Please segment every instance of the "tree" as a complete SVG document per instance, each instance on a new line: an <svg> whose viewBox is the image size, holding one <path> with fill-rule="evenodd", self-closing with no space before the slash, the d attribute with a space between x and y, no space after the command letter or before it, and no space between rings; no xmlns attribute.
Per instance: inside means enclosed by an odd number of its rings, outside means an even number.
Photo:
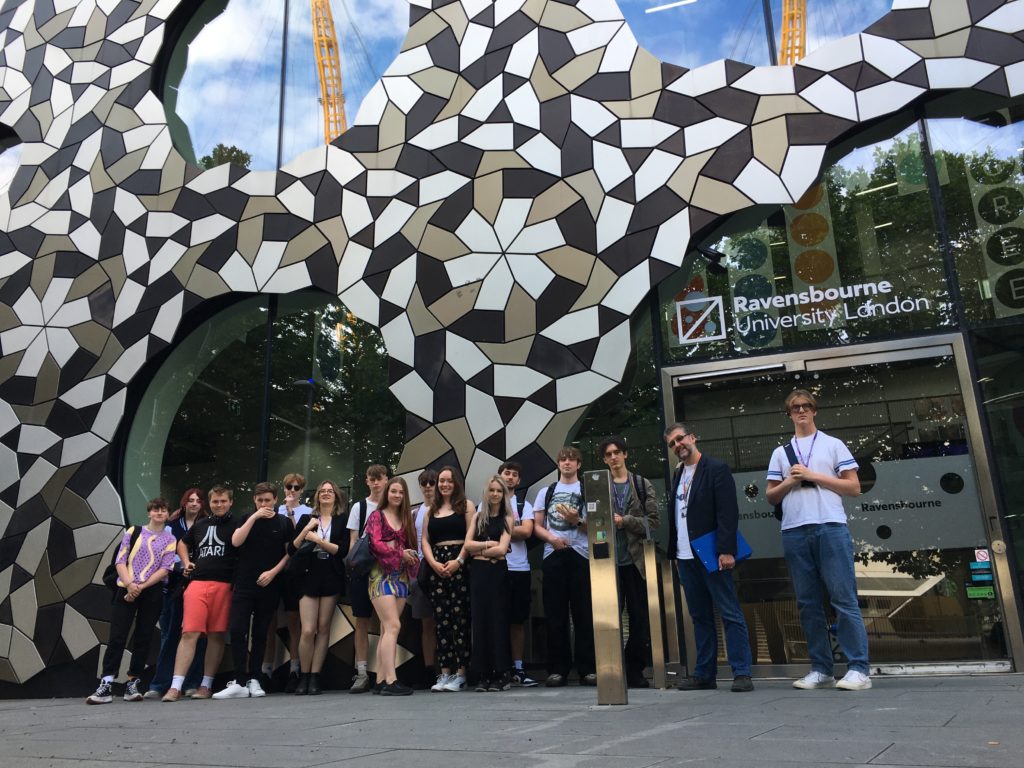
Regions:
<svg viewBox="0 0 1024 768"><path fill-rule="evenodd" d="M252 159L251 154L233 145L227 146L222 143L218 143L212 150L210 155L203 156L200 161L201 165L208 170L220 165L228 163L244 168L248 169Z"/></svg>

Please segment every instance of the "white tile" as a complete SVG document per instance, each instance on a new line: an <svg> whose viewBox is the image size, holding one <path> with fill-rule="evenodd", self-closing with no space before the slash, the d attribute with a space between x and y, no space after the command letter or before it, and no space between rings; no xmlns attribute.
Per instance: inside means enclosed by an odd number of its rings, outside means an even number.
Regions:
<svg viewBox="0 0 1024 768"><path fill-rule="evenodd" d="M667 90L690 96L699 96L712 91L722 89L727 86L727 79L724 59L688 71L668 86Z"/></svg>
<svg viewBox="0 0 1024 768"><path fill-rule="evenodd" d="M361 319L373 325L377 325L379 321L379 300L366 283L359 281L347 289L339 293L339 297L348 309Z"/></svg>
<svg viewBox="0 0 1024 768"><path fill-rule="evenodd" d="M607 333L603 334L590 369L617 382L621 380L625 366L632 353L632 342L630 334L630 322L626 320Z"/></svg>
<svg viewBox="0 0 1024 768"><path fill-rule="evenodd" d="M567 346L598 337L600 335L599 328L599 317L598 308L594 306L565 315L541 331L540 335Z"/></svg>
<svg viewBox="0 0 1024 768"><path fill-rule="evenodd" d="M561 150L546 137L539 133L519 147L516 152L534 168L558 177L562 176L561 167Z"/></svg>
<svg viewBox="0 0 1024 768"><path fill-rule="evenodd" d="M398 381L390 385L390 389L405 409L429 422L433 422L433 391L414 370Z"/></svg>
<svg viewBox="0 0 1024 768"><path fill-rule="evenodd" d="M63 617L60 623L61 629L61 636L73 659L77 660L95 648L100 643L90 623L84 616L73 609L69 604L65 603Z"/></svg>
<svg viewBox="0 0 1024 768"><path fill-rule="evenodd" d="M312 192L300 181L296 181L278 194L278 198L291 214L308 221L313 221L314 215L315 199Z"/></svg>
<svg viewBox="0 0 1024 768"><path fill-rule="evenodd" d="M525 402L506 427L506 453L510 456L536 441L536 440L548 425L553 417L554 413L531 402Z"/></svg>
<svg viewBox="0 0 1024 768"><path fill-rule="evenodd" d="M867 34L861 34L861 40L864 53L865 61L881 72L890 77L895 77L902 73L922 59L919 55L899 42Z"/></svg>
<svg viewBox="0 0 1024 768"><path fill-rule="evenodd" d="M651 252L651 257L675 266L681 266L684 257L689 245L690 235L690 225L688 209L684 209L659 226Z"/></svg>
<svg viewBox="0 0 1024 768"><path fill-rule="evenodd" d="M44 321L43 307L42 304L32 291L28 290L20 296L13 306L14 311L23 324L32 325L42 325Z"/></svg>
<svg viewBox="0 0 1024 768"><path fill-rule="evenodd" d="M611 0L578 0L575 4L578 10L594 21L608 21L621 20L623 17L621 12L616 3Z"/></svg>
<svg viewBox="0 0 1024 768"><path fill-rule="evenodd" d="M504 256L493 268L487 276L480 288L474 307L475 309L500 311L504 310L514 283L511 271Z"/></svg>
<svg viewBox="0 0 1024 768"><path fill-rule="evenodd" d="M496 396L525 398L550 382L551 378L527 366L496 364L494 368L494 390Z"/></svg>
<svg viewBox="0 0 1024 768"><path fill-rule="evenodd" d="M47 428L41 426L26 424L21 427L17 448L18 452L29 454L40 454L60 441L60 437Z"/></svg>
<svg viewBox="0 0 1024 768"><path fill-rule="evenodd" d="M601 252L616 242L624 236L627 230L634 207L630 203L611 197L606 197L603 201L596 225L597 243L597 251Z"/></svg>
<svg viewBox="0 0 1024 768"><path fill-rule="evenodd" d="M503 250L513 248L513 244L522 231L530 212L533 200L524 198L506 198L502 202L495 220L494 231ZM523 250L517 248L523 252L531 252L529 248Z"/></svg>
<svg viewBox="0 0 1024 768"><path fill-rule="evenodd" d="M515 253L538 254L565 245L565 239L557 222L553 218L539 223L526 227L516 238L510 247L510 251Z"/></svg>
<svg viewBox="0 0 1024 768"><path fill-rule="evenodd" d="M976 24L978 27L995 30L1009 34L1016 34L1024 29L1024 3L1016 2L1001 6Z"/></svg>
<svg viewBox="0 0 1024 768"><path fill-rule="evenodd" d="M86 221L73 232L69 235L72 241L81 253L95 260L98 259L101 242L101 235L91 221Z"/></svg>
<svg viewBox="0 0 1024 768"><path fill-rule="evenodd" d="M151 333L155 336L167 342L172 341L182 316L184 293L179 291L171 298L163 303L154 321Z"/></svg>
<svg viewBox="0 0 1024 768"><path fill-rule="evenodd" d="M663 187L682 163L682 158L676 155L659 150L653 150L638 170L634 179L636 198L638 202Z"/></svg>
<svg viewBox="0 0 1024 768"><path fill-rule="evenodd" d="M577 407L589 405L612 388L617 382L590 371L586 371L559 379L556 383L556 393L558 408L562 411Z"/></svg>
<svg viewBox="0 0 1024 768"><path fill-rule="evenodd" d="M260 245L252 266L252 271L256 284L260 289L264 286L278 269L284 256L287 243L278 241L265 241Z"/></svg>
<svg viewBox="0 0 1024 768"><path fill-rule="evenodd" d="M495 0L494 4L495 26L500 24L516 13L519 9L523 7L525 0Z"/></svg>
<svg viewBox="0 0 1024 768"><path fill-rule="evenodd" d="M375 223L374 236L374 244L379 246L396 234L404 227L416 210L413 206L401 200L393 199L380 214Z"/></svg>
<svg viewBox="0 0 1024 768"><path fill-rule="evenodd" d="M91 431L100 437L108 441L112 440L124 414L127 392L127 388L122 388L102 403L92 424Z"/></svg>
<svg viewBox="0 0 1024 768"><path fill-rule="evenodd" d="M0 256L0 280L10 276L18 271L32 261L29 257L18 252L12 252ZM2 222L0 222L0 230L4 229Z"/></svg>
<svg viewBox="0 0 1024 768"><path fill-rule="evenodd" d="M493 3L493 0L460 0L467 17L468 18L472 19L485 10Z"/></svg>
<svg viewBox="0 0 1024 768"><path fill-rule="evenodd" d="M856 101L853 91L829 75L825 75L801 91L799 95L824 113L853 121L858 119L857 114Z"/></svg>
<svg viewBox="0 0 1024 768"><path fill-rule="evenodd" d="M420 181L419 189L420 204L424 205L444 199L463 187L470 181L468 178L452 171L445 171L425 178Z"/></svg>
<svg viewBox="0 0 1024 768"><path fill-rule="evenodd" d="M65 328L45 328L45 334L47 347L51 356L59 366L64 366L79 349L79 345L70 331Z"/></svg>
<svg viewBox="0 0 1024 768"><path fill-rule="evenodd" d="M125 230L122 251L122 256L126 273L131 274L143 266L149 261L148 246L144 237L130 230Z"/></svg>
<svg viewBox="0 0 1024 768"><path fill-rule="evenodd" d="M410 298L416 283L416 264L417 256L413 254L405 259L398 265L391 269L382 295L383 299L398 306L406 306Z"/></svg>
<svg viewBox="0 0 1024 768"><path fill-rule="evenodd" d="M923 8L928 8L933 0L892 0L892 10L903 10Z"/></svg>
<svg viewBox="0 0 1024 768"><path fill-rule="evenodd" d="M48 352L45 333L42 329L32 328L35 332L31 341L26 347L20 363L16 371L16 375L30 377L37 376Z"/></svg>
<svg viewBox="0 0 1024 768"><path fill-rule="evenodd" d="M366 95L361 103L353 125L370 125L375 126L379 124L388 103L387 94L382 83L378 81Z"/></svg>
<svg viewBox="0 0 1024 768"><path fill-rule="evenodd" d="M381 327L381 333L390 357L411 367L415 365L415 337L407 315L403 313L395 317L392 321Z"/></svg>
<svg viewBox="0 0 1024 768"><path fill-rule="evenodd" d="M158 134L156 139L150 146L144 157L140 168L143 170L160 170L166 165L167 159L173 150L173 146L169 130L165 128Z"/></svg>
<svg viewBox="0 0 1024 768"><path fill-rule="evenodd" d="M631 176L632 172L629 165L620 149L600 142L595 142L593 146L594 164L594 170L605 192L612 190L623 181Z"/></svg>
<svg viewBox="0 0 1024 768"><path fill-rule="evenodd" d="M388 66L386 74L390 76L409 75L431 68L433 63L426 45L421 45L403 52Z"/></svg>
<svg viewBox="0 0 1024 768"><path fill-rule="evenodd" d="M465 218L454 233L471 250L480 253L490 252L495 253L501 252L502 248L491 225L477 210L473 209L469 211Z"/></svg>
<svg viewBox="0 0 1024 768"><path fill-rule="evenodd" d="M859 35L855 34L828 43L812 51L799 62L803 66L827 72L837 70L863 60L863 55Z"/></svg>
<svg viewBox="0 0 1024 768"><path fill-rule="evenodd" d="M464 142L479 149L493 151L512 150L514 146L513 123L492 123L483 125L478 128L465 137Z"/></svg>
<svg viewBox="0 0 1024 768"><path fill-rule="evenodd" d="M628 72L632 66L638 47L637 41L628 25L623 25L614 36L607 46L599 68L599 72Z"/></svg>
<svg viewBox="0 0 1024 768"><path fill-rule="evenodd" d="M472 23L467 26L460 47L460 70L463 70L483 56L491 35L491 30L479 24Z"/></svg>
<svg viewBox="0 0 1024 768"><path fill-rule="evenodd" d="M165 274L169 272L176 266L187 249L185 246L173 240L166 240L150 261L149 276L150 285Z"/></svg>
<svg viewBox="0 0 1024 768"><path fill-rule="evenodd" d="M0 491L6 490L20 480L20 475L16 453L0 443ZM7 530L7 526L13 514L7 511L12 508L0 501L0 524L2 524L2 530Z"/></svg>
<svg viewBox="0 0 1024 768"><path fill-rule="evenodd" d="M970 87L982 80L997 69L996 65L962 57L961 58L931 59L925 61L929 84L932 89L959 88Z"/></svg>
<svg viewBox="0 0 1024 768"><path fill-rule="evenodd" d="M300 262L278 269L262 287L263 291L282 294L291 293L310 287L312 283L305 262Z"/></svg>
<svg viewBox="0 0 1024 768"><path fill-rule="evenodd" d="M412 177L394 170L368 170L367 175L367 197L393 197L397 195L416 180Z"/></svg>
<svg viewBox="0 0 1024 768"><path fill-rule="evenodd" d="M755 203L778 204L791 203L793 201L779 176L755 159L751 159L735 181L734 186Z"/></svg>
<svg viewBox="0 0 1024 768"><path fill-rule="evenodd" d="M34 582L30 581L10 593L9 602L12 618L12 625L29 637L34 636L35 632L38 608Z"/></svg>
<svg viewBox="0 0 1024 768"><path fill-rule="evenodd" d="M192 223L189 245L193 246L198 244L210 242L235 226L235 222L220 214L215 213L196 220Z"/></svg>
<svg viewBox="0 0 1024 768"><path fill-rule="evenodd" d="M501 102L503 97L502 81L504 77L500 74L489 82L479 88L462 110L461 114L472 119L483 122L487 119Z"/></svg>
<svg viewBox="0 0 1024 768"><path fill-rule="evenodd" d="M108 442L89 432L69 438L65 439L62 448L60 464L64 467L84 461L97 453L108 445Z"/></svg>
<svg viewBox="0 0 1024 768"><path fill-rule="evenodd" d="M924 92L922 88L898 82L888 82L866 89L857 93L858 110L861 121L868 120L897 111Z"/></svg>
<svg viewBox="0 0 1024 768"><path fill-rule="evenodd" d="M395 104L402 113L408 115L424 92L413 80L403 75L402 77L385 77L383 81L385 90L391 102Z"/></svg>
<svg viewBox="0 0 1024 768"><path fill-rule="evenodd" d="M176 233L189 223L186 219L176 214L169 212L154 211L149 213L146 223L146 236L159 238L164 237L169 237Z"/></svg>
<svg viewBox="0 0 1024 768"><path fill-rule="evenodd" d="M453 287L458 287L482 280L500 257L499 253L472 253L467 255L446 260L444 264L447 275Z"/></svg>
<svg viewBox="0 0 1024 768"><path fill-rule="evenodd" d="M685 149L688 157L710 149L720 146L745 128L743 124L720 117L715 117L687 127L684 130Z"/></svg>
<svg viewBox="0 0 1024 768"><path fill-rule="evenodd" d="M528 81L514 91L505 98L505 102L512 116L516 123L535 129L540 129L540 105L530 83Z"/></svg>
<svg viewBox="0 0 1024 768"><path fill-rule="evenodd" d="M203 172L186 185L186 187L201 194L208 194L217 190L227 188L229 184L230 164L223 164ZM268 174L272 179L274 174L269 172Z"/></svg>
<svg viewBox="0 0 1024 768"><path fill-rule="evenodd" d="M126 384L130 382L146 362L148 347L148 335L138 341L123 352L108 372L110 376Z"/></svg>
<svg viewBox="0 0 1024 768"><path fill-rule="evenodd" d="M478 443L492 435L504 426L499 413L492 397L472 387L466 386L466 417L474 440Z"/></svg>
<svg viewBox="0 0 1024 768"><path fill-rule="evenodd" d="M445 359L464 380L468 380L492 364L489 358L472 342L450 332L445 332L446 345Z"/></svg>
<svg viewBox="0 0 1024 768"><path fill-rule="evenodd" d="M115 328L121 325L126 321L134 317L145 292L145 287L132 280L127 280L118 295L115 304L112 323Z"/></svg>
<svg viewBox="0 0 1024 768"><path fill-rule="evenodd" d="M570 95L571 121L589 136L593 137L598 135L617 120L616 116L599 102L591 99L575 95Z"/></svg>
<svg viewBox="0 0 1024 768"><path fill-rule="evenodd" d="M34 496L40 492L56 471L56 466L41 458L37 458L29 468L22 476L18 491L17 506L21 506Z"/></svg>
<svg viewBox="0 0 1024 768"><path fill-rule="evenodd" d="M797 146L789 146L782 171L782 179L792 198L797 200L806 192L817 177L820 171L825 149L824 145L809 145Z"/></svg>
<svg viewBox="0 0 1024 768"><path fill-rule="evenodd" d="M366 170L361 163L350 153L331 145L326 146L327 170L336 181L341 184L347 184Z"/></svg>
<svg viewBox="0 0 1024 768"><path fill-rule="evenodd" d="M429 150L437 149L455 143L459 140L458 133L458 117L455 116L433 124L416 134L409 142L415 146Z"/></svg>
<svg viewBox="0 0 1024 768"><path fill-rule="evenodd" d="M373 223L373 217L367 201L362 195L345 189L342 193L342 218L346 230L350 237L356 235L368 226Z"/></svg>
<svg viewBox="0 0 1024 768"><path fill-rule="evenodd" d="M517 283L534 299L538 299L546 288L554 278L554 272L536 256L525 254L515 254L509 258L509 265Z"/></svg>
<svg viewBox="0 0 1024 768"><path fill-rule="evenodd" d="M538 29L534 28L522 38L513 45L504 71L526 78L531 77L533 69L538 59Z"/></svg>
<svg viewBox="0 0 1024 768"><path fill-rule="evenodd" d="M231 185L232 188L252 196L275 196L277 172L271 171L255 171L244 174ZM228 166L224 165L217 167L225 168Z"/></svg>
<svg viewBox="0 0 1024 768"><path fill-rule="evenodd" d="M679 127L659 120L642 118L643 119L623 119L620 124L621 136L621 144L623 148L641 148L654 147L679 131Z"/></svg>
<svg viewBox="0 0 1024 768"><path fill-rule="evenodd" d="M339 265L339 282L337 288L339 293L349 288L362 279L372 251L364 246L350 241L346 246Z"/></svg>
<svg viewBox="0 0 1024 768"><path fill-rule="evenodd" d="M256 293L258 289L251 267L236 250L219 271L219 275L231 290L237 292Z"/></svg>
<svg viewBox="0 0 1024 768"><path fill-rule="evenodd" d="M157 125L142 125L122 133L122 137L125 147L126 152L130 153L147 146L153 142L164 127Z"/></svg>
<svg viewBox="0 0 1024 768"><path fill-rule="evenodd" d="M577 55L603 47L608 43L625 22L616 19L615 21L597 22L580 27L567 33L568 41Z"/></svg>
<svg viewBox="0 0 1024 768"><path fill-rule="evenodd" d="M99 375L80 382L58 398L74 408L81 409L98 403L103 399L104 377ZM4 421L0 416L0 434L5 434ZM2 413L2 407L0 407L0 413Z"/></svg>
<svg viewBox="0 0 1024 768"><path fill-rule="evenodd" d="M794 68L790 66L759 66L744 75L732 84L733 88L761 95L778 94L790 94L795 92Z"/></svg>
<svg viewBox="0 0 1024 768"><path fill-rule="evenodd" d="M650 288L650 277L647 263L645 260L619 278L601 302L602 305L629 316L639 303L646 295Z"/></svg>
<svg viewBox="0 0 1024 768"><path fill-rule="evenodd" d="M1009 91L1011 96L1017 96L1024 92L1024 62L1018 62L1018 63L1006 66L1005 73L1007 79Z"/></svg>

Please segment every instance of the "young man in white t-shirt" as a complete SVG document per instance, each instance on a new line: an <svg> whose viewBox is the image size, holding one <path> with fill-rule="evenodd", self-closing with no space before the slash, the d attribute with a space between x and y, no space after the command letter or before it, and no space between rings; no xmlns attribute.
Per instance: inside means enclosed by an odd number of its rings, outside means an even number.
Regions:
<svg viewBox="0 0 1024 768"><path fill-rule="evenodd" d="M548 687L566 686L569 672L574 663L582 685L596 685L593 625L586 513L581 484L578 477L582 462L581 452L573 446L565 446L558 452L559 479L556 484L540 489L533 506L535 521L534 534L544 542L542 593L548 637ZM570 644L570 612L575 636L575 649Z"/></svg>
<svg viewBox="0 0 1024 768"><path fill-rule="evenodd" d="M507 590L509 601L510 646L514 665L511 680L514 687L535 687L538 683L528 676L523 666L525 643L525 624L530 615L532 578L527 548L527 542L534 532L534 514L532 505L524 499L521 508L515 492L520 482L521 466L517 461L506 461L499 468L498 473L505 483L511 494L514 524L511 536L510 550L506 557L508 573Z"/></svg>
<svg viewBox="0 0 1024 768"><path fill-rule="evenodd" d="M769 465L767 497L770 504L782 504L782 533L784 554L793 580L802 628L807 642L813 671L792 684L799 689L831 688L861 690L870 688L867 637L857 598L857 588L853 562L853 548L841 496L857 497L860 493L857 463L845 444L815 427L817 400L808 390L795 389L785 399L785 409L794 425L795 433L789 444L775 449ZM837 616L837 636L840 647L848 660L848 672L837 684L833 672L833 656L822 602L826 591Z"/></svg>
<svg viewBox="0 0 1024 768"><path fill-rule="evenodd" d="M367 669L370 623L373 611L369 596L369 575L357 576L349 574L348 594L355 619L354 646L356 674L349 692L355 694L367 692L371 685ZM350 532L350 551L361 535L369 514L376 510L381 500L389 478L389 468L379 464L374 464L367 467L365 481L369 492L369 496L353 505L350 511L347 523L347 527Z"/></svg>

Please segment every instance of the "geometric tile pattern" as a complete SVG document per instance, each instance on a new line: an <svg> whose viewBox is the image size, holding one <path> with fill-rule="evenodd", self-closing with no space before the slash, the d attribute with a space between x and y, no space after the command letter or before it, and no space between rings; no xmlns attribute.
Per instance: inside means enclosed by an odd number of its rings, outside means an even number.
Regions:
<svg viewBox="0 0 1024 768"><path fill-rule="evenodd" d="M174 0L5 0L0 6L0 121L23 141L22 164L0 209L0 680L21 685L43 670L83 659L107 640L108 593L97 582L122 519L121 501L108 476L108 447L126 411L126 384L172 340L184 315L209 298L230 292L289 292L313 286L339 296L355 314L381 328L391 360L390 385L410 415L401 471L409 473L438 460L459 462L475 488L500 458L519 456L536 479L585 407L620 380L630 348L628 319L653 285L680 268L690 244L730 214L760 204L792 203L816 180L826 149L880 118L957 89L1009 100L1024 90L1024 3L993 0L901 0L873 27L814 52L794 67L759 67L723 60L690 71L659 61L639 47L613 0L412 0L409 32L400 54L365 100L353 125L334 145L308 152L277 172L250 172L226 165L204 172L178 155L150 78L170 18L196 6Z"/></svg>

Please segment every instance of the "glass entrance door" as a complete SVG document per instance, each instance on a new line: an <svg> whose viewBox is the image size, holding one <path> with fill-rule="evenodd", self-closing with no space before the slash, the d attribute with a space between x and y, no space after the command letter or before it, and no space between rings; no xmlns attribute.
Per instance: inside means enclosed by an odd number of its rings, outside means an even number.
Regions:
<svg viewBox="0 0 1024 768"><path fill-rule="evenodd" d="M765 496L767 466L772 451L792 437L792 425L782 406L785 396L797 386L814 392L819 401L817 428L844 441L860 464L861 496L844 500L855 551L858 592L870 642L872 666L1001 661L1005 667L1011 655L1006 638L1001 586L984 517L975 454L955 346L959 339L949 343L925 342L914 347L883 351L876 345L859 354L854 346L799 358L779 356L758 360L757 368L735 371L718 362L704 367L666 371L667 408L670 419L684 422L697 434L700 451L726 461L734 471L740 510L740 528L755 552L736 572L756 663L763 665L807 665L808 658L782 548L779 525Z"/></svg>

